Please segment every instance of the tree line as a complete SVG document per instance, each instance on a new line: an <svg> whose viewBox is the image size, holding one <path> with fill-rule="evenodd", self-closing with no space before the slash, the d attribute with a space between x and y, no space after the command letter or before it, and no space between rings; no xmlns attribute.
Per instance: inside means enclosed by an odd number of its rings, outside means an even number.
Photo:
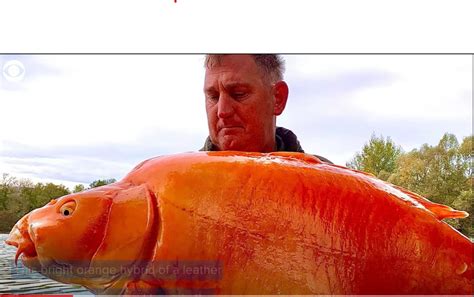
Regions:
<svg viewBox="0 0 474 297"><path fill-rule="evenodd" d="M461 144L453 134L445 133L436 145L423 144L420 148L405 152L388 137L372 135L370 139L363 147L346 165L347 167L371 173L381 179L402 187L419 194L434 202L444 204L459 210L465 210L471 215L467 218L458 220L446 220L452 226L469 237L474 237L474 225L473 164L473 135L465 137ZM71 191L63 185L58 185L51 183L34 183L27 179L19 179L4 173L0 180L0 232L9 232L15 222L28 212L44 205L52 199L115 182L115 179L100 179L90 183L88 189L80 183Z"/></svg>
<svg viewBox="0 0 474 297"><path fill-rule="evenodd" d="M445 220L451 225L467 236L474 238L474 225L473 164L473 135L465 137L460 144L455 135L447 133L442 136L437 145L423 144L420 148L405 152L388 137L372 135L368 143L364 145L361 152L356 153L353 159L346 163L347 167L371 173L377 177L390 183L400 186L425 197L434 202L444 204L459 210L465 210L470 214L469 218Z"/></svg>
<svg viewBox="0 0 474 297"><path fill-rule="evenodd" d="M34 183L28 179L18 179L4 172L0 178L0 233L9 232L15 223L25 214L32 210L43 206L51 200L68 194L80 192L84 190L104 185L115 182L115 179L102 179L96 180L89 184L89 187L79 184L71 191L62 184L58 185L53 183Z"/></svg>

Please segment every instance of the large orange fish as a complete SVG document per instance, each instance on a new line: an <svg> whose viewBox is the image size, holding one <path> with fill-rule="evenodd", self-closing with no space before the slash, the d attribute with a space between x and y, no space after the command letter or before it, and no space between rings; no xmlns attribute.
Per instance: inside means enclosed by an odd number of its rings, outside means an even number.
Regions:
<svg viewBox="0 0 474 297"><path fill-rule="evenodd" d="M466 217L466 213L433 203L417 195L379 180L368 174L325 163L310 155L294 153L274 153L200 152L159 157L142 162L122 180L113 184L62 197L26 215L14 227L6 243L18 247L16 258L21 257L25 265L59 281L80 284L99 294L182 293L260 294L473 294L473 243L440 219Z"/></svg>

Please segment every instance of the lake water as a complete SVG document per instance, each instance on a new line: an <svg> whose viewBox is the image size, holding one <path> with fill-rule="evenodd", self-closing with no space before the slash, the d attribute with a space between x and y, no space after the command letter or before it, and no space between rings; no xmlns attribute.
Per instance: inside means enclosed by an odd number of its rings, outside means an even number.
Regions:
<svg viewBox="0 0 474 297"><path fill-rule="evenodd" d="M33 272L23 266L20 259L18 262L18 266L15 267L14 260L16 249L17 248L4 244L8 234L0 234L0 294L58 294L62 293L73 294L92 294L81 286L63 284L47 278L36 272Z"/></svg>

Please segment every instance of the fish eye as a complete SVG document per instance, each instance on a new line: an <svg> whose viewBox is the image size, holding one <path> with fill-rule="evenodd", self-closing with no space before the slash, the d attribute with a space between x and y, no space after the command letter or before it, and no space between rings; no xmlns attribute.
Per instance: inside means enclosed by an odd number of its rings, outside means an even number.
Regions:
<svg viewBox="0 0 474 297"><path fill-rule="evenodd" d="M69 201L62 205L60 209L60 213L64 216L71 216L73 213L76 207L76 205L75 201Z"/></svg>

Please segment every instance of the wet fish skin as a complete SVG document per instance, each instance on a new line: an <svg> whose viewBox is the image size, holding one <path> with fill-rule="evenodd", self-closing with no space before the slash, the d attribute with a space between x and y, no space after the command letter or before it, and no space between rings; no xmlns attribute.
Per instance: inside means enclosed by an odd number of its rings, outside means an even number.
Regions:
<svg viewBox="0 0 474 297"><path fill-rule="evenodd" d="M12 230L8 243L19 246L19 254L26 264L35 262L36 268L55 265L52 261L76 267L106 267L109 273L87 277L72 273L66 276L49 275L59 280L82 284L97 293L153 293L208 292L229 294L472 294L472 243L464 236L439 219L450 217L464 217L465 213L431 202L415 194L376 179L372 176L339 166L326 164L309 155L294 153L273 153L269 154L224 152L182 154L159 157L142 162L122 180L114 184L63 197L52 203L25 216ZM223 267L217 278L190 280L172 274L165 276L149 268L168 261L215 263ZM64 218L58 211L64 203L73 200L77 206L72 215ZM130 272L130 267L138 267L137 272Z"/></svg>

